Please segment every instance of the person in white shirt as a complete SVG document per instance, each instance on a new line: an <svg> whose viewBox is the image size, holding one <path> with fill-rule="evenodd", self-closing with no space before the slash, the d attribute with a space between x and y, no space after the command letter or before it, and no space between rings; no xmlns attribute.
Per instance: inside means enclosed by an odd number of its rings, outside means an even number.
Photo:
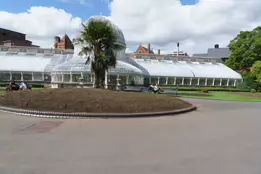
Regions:
<svg viewBox="0 0 261 174"><path fill-rule="evenodd" d="M27 88L26 84L22 81L20 84L20 89L24 90L28 89Z"/></svg>
<svg viewBox="0 0 261 174"><path fill-rule="evenodd" d="M154 93L155 93L159 92L159 88L157 83L154 87Z"/></svg>

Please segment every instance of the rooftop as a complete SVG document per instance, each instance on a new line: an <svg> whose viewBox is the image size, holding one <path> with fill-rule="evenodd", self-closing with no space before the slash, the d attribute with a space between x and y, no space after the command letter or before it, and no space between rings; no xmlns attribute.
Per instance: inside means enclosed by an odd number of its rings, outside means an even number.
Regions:
<svg viewBox="0 0 261 174"><path fill-rule="evenodd" d="M7 29L3 28L0 27L0 30L5 31L7 31L20 34L22 35L26 35L26 34L19 32Z"/></svg>
<svg viewBox="0 0 261 174"><path fill-rule="evenodd" d="M230 52L229 48L220 48L218 44L217 44L213 47L215 48L209 48L207 52L208 53L195 54L194 53L192 57L205 57L220 58L218 59L224 58L228 58L231 54L231 50Z"/></svg>

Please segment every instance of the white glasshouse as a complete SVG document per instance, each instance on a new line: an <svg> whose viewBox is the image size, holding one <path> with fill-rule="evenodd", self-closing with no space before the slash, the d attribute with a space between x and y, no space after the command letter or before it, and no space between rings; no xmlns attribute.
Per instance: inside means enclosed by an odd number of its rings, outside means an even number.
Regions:
<svg viewBox="0 0 261 174"><path fill-rule="evenodd" d="M151 83L157 83L161 85L188 86L236 86L237 83L242 81L241 75L221 63L220 59L208 58L182 57L163 55L141 55L131 56L126 54L124 49L117 53L117 64L115 68L109 69L105 78L105 82L106 86L141 85L147 85ZM5 83L13 79L17 81L26 81L29 83L48 83L52 84L52 87L59 87L61 84L71 86L80 85L93 85L94 81L94 76L91 71L90 64L85 64L86 60L84 57L77 56L81 47L79 46L75 46L75 50L68 50L61 52L55 50L34 48L10 47L0 47L0 82ZM113 27L118 39L117 42L125 46L126 46L123 32L114 24L110 22ZM91 20L104 20L109 21L106 17L98 16L88 19Z"/></svg>

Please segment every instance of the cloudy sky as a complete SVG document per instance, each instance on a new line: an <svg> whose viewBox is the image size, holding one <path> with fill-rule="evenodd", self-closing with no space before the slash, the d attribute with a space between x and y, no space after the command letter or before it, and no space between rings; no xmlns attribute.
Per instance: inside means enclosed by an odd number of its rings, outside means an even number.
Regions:
<svg viewBox="0 0 261 174"><path fill-rule="evenodd" d="M71 37L75 37L79 31L80 24L85 21L91 16L100 15L104 15L110 17L112 21L122 29L128 46L128 51L133 51L141 44L147 45L147 43L151 43L153 49L160 49L164 52L172 52L177 50L176 43L180 41L180 49L191 54L196 53L203 53L207 51L207 48L213 47L214 44L218 44L223 47L228 45L229 41L235 37L241 30L249 30L261 24L261 0L22 0L10 0L1 2L0 9L0 27L18 31L28 34L28 39L32 40L34 44L37 44L43 47L52 47L53 43L53 36L57 35L62 36L65 32Z"/></svg>

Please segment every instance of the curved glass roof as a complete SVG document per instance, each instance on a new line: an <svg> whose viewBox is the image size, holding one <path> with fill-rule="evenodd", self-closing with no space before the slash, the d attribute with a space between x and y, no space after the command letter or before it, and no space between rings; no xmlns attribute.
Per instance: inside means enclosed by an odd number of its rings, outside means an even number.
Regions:
<svg viewBox="0 0 261 174"><path fill-rule="evenodd" d="M8 71L27 72L51 72L54 66L72 57L72 55L61 55L45 56L44 54L36 55L16 54L11 54L1 53L0 56L0 71Z"/></svg>
<svg viewBox="0 0 261 174"><path fill-rule="evenodd" d="M242 79L241 75L238 73L227 67L221 63L206 63L192 62L180 61L162 60L164 61L153 60L135 59L136 62L147 70L151 76L156 76L181 77L185 77L206 78L214 78L235 79Z"/></svg>
<svg viewBox="0 0 261 174"><path fill-rule="evenodd" d="M94 17L90 17L87 21L86 24L87 26L89 22L94 21L99 21L108 22L112 27L117 37L117 42L122 45L125 46L126 46L125 39L124 35L121 29L110 20L107 17L103 16L92 16Z"/></svg>
<svg viewBox="0 0 261 174"><path fill-rule="evenodd" d="M74 58L54 67L52 72L69 73L76 73L85 72L89 73L91 72L91 68L90 64L85 64L86 60L87 59L81 58ZM117 64L115 68L113 68L109 69L108 74L119 74L117 73L124 74L143 74L141 70L137 68L136 67L122 61L117 61Z"/></svg>

